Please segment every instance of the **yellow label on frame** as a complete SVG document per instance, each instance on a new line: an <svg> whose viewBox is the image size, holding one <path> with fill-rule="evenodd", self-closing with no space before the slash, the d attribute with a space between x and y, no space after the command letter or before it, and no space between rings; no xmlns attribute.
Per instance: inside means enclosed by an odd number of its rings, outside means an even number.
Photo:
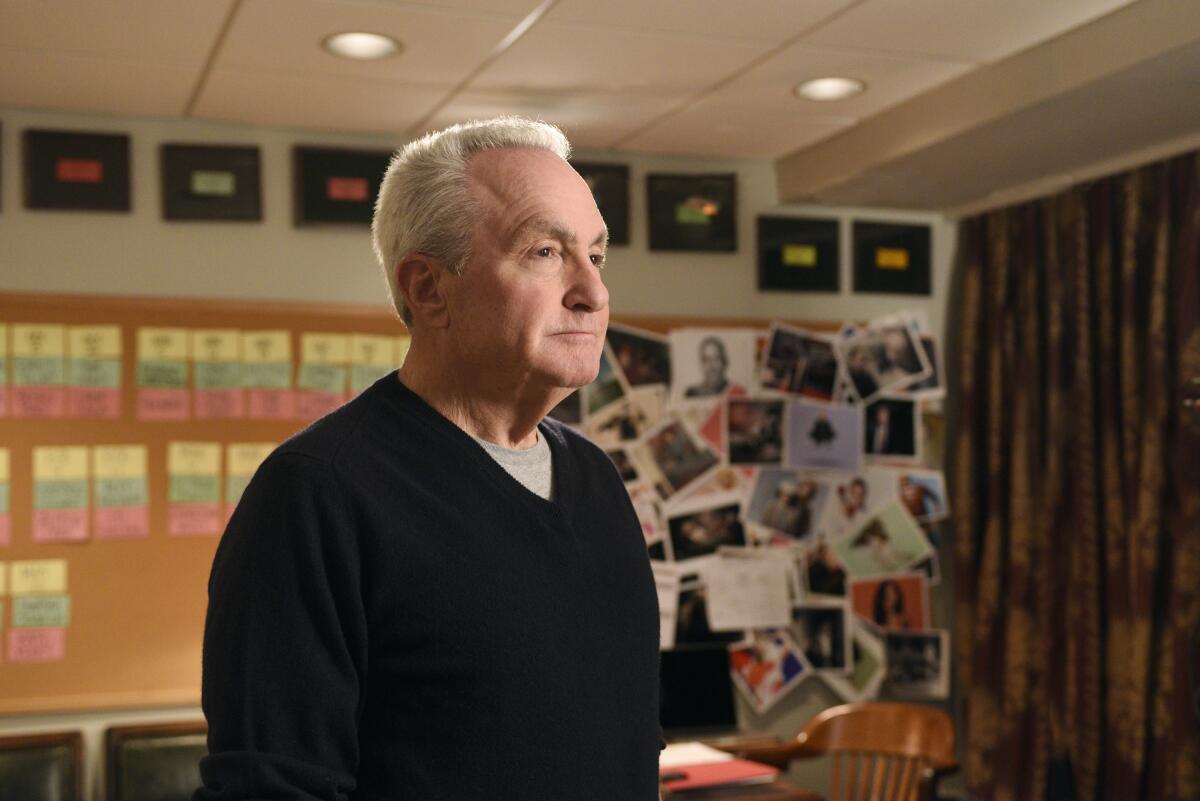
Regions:
<svg viewBox="0 0 1200 801"><path fill-rule="evenodd" d="M11 474L10 469L10 450L6 447L0 449L0 483L9 482Z"/></svg>
<svg viewBox="0 0 1200 801"><path fill-rule="evenodd" d="M67 564L65 559L44 559L38 560L13 561L10 566L10 594L14 596L28 594L64 594L67 589Z"/></svg>
<svg viewBox="0 0 1200 801"><path fill-rule="evenodd" d="M122 353L121 328L116 325L103 325L99 326L70 326L67 333L67 353L72 359L119 359Z"/></svg>
<svg viewBox="0 0 1200 801"><path fill-rule="evenodd" d="M187 442L173 441L168 444L168 473L172 475L220 475L221 448L219 443L201 442Z"/></svg>
<svg viewBox="0 0 1200 801"><path fill-rule="evenodd" d="M886 248L880 247L876 249L876 267L880 269L901 270L906 270L909 266L909 253L906 249L896 248Z"/></svg>
<svg viewBox="0 0 1200 801"><path fill-rule="evenodd" d="M12 324L12 355L17 358L60 357L65 356L65 326L54 324L19 324Z"/></svg>
<svg viewBox="0 0 1200 801"><path fill-rule="evenodd" d="M194 360L198 362L219 363L228 363L241 361L242 340L239 331L235 329L196 329L191 331L191 352Z"/></svg>
<svg viewBox="0 0 1200 801"><path fill-rule="evenodd" d="M350 362L355 365L389 367L395 366L395 347L393 337L361 334L351 334L350 339Z"/></svg>
<svg viewBox="0 0 1200 801"><path fill-rule="evenodd" d="M189 338L187 328L178 328L142 327L137 330L137 357L139 361L165 361L174 362L187 361L189 357Z"/></svg>
<svg viewBox="0 0 1200 801"><path fill-rule="evenodd" d="M249 477L253 475L259 466L277 446L273 443L232 443L227 446L227 469L229 475Z"/></svg>
<svg viewBox="0 0 1200 801"><path fill-rule="evenodd" d="M93 476L98 479L144 478L148 472L147 448L143 445L99 445L92 448Z"/></svg>
<svg viewBox="0 0 1200 801"><path fill-rule="evenodd" d="M818 253L816 246L801 244L788 244L783 246L782 263L787 266L806 267L815 267L817 263Z"/></svg>
<svg viewBox="0 0 1200 801"><path fill-rule="evenodd" d="M348 363L349 337L343 334L329 334L303 333L301 337L301 362L305 364L320 365L344 365Z"/></svg>
<svg viewBox="0 0 1200 801"><path fill-rule="evenodd" d="M244 363L255 364L290 362L292 353L290 332L285 330L269 330L265 331L242 331L242 356Z"/></svg>
<svg viewBox="0 0 1200 801"><path fill-rule="evenodd" d="M73 480L88 479L88 448L84 446L38 446L33 449L33 476L35 480Z"/></svg>

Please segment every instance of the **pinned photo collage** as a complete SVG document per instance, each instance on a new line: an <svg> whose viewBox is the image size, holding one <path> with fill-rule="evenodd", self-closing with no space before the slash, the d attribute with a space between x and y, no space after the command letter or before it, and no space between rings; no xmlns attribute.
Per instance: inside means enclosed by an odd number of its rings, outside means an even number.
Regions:
<svg viewBox="0 0 1200 801"><path fill-rule="evenodd" d="M777 322L766 328L680 328L665 334L612 323L596 381L568 397L550 415L584 433L606 451L625 485L641 525L659 588L663 648L728 645L734 681L753 709L762 714L813 675L847 700L867 699L883 692L906 698L941 697L949 681L948 633L934 629L928 590L940 581L938 527L950 513L940 458L943 448L940 403L944 393L940 343L917 314L900 312L864 324L847 323L838 330L812 331Z"/></svg>

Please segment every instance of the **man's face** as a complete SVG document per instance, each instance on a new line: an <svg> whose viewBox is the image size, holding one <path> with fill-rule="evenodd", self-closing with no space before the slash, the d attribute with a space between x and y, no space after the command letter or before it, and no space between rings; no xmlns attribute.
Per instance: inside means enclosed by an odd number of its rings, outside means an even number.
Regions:
<svg viewBox="0 0 1200 801"><path fill-rule="evenodd" d="M605 224L584 181L569 165L553 154L542 150L506 149L476 153L468 165L469 186L482 211L474 229L472 256L461 277L447 276L447 305L458 364L486 388L501 390L572 388L588 384L596 378L608 320L608 293L601 279L607 233Z"/></svg>
<svg viewBox="0 0 1200 801"><path fill-rule="evenodd" d="M718 385L723 381L726 365L720 346L713 342L705 342L700 349L700 361L705 384Z"/></svg>

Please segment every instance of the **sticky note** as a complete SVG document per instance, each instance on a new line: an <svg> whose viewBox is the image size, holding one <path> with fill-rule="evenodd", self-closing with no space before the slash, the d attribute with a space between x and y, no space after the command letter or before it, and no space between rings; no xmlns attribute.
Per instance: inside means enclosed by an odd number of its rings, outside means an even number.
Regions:
<svg viewBox="0 0 1200 801"><path fill-rule="evenodd" d="M78 542L88 538L88 449L83 446L50 447L40 446L33 449L33 500L32 537L35 542Z"/></svg>
<svg viewBox="0 0 1200 801"><path fill-rule="evenodd" d="M66 594L68 567L66 560L60 559L32 560L14 561L10 563L10 594L14 596L32 594Z"/></svg>
<svg viewBox="0 0 1200 801"><path fill-rule="evenodd" d="M0 546L11 544L10 492L10 466L9 449L0 447ZM2 583L2 571L0 571L0 583Z"/></svg>
<svg viewBox="0 0 1200 801"><path fill-rule="evenodd" d="M220 471L220 443L172 441L168 445L168 474L209 475L218 475Z"/></svg>
<svg viewBox="0 0 1200 801"><path fill-rule="evenodd" d="M92 448L93 473L96 479L113 479L144 478L147 474L148 455L146 445L99 445Z"/></svg>
<svg viewBox="0 0 1200 801"><path fill-rule="evenodd" d="M901 270L906 270L909 265L909 254L906 249L898 248L888 248L880 247L876 248L875 257L876 267L880 269Z"/></svg>
<svg viewBox="0 0 1200 801"><path fill-rule="evenodd" d="M137 357L139 361L187 361L189 357L189 339L187 329L180 328L141 327L137 332Z"/></svg>
<svg viewBox="0 0 1200 801"><path fill-rule="evenodd" d="M0 562L0 596L7 595L7 579L8 573L7 564L4 562Z"/></svg>
<svg viewBox="0 0 1200 801"><path fill-rule="evenodd" d="M116 325L98 325L96 326L70 326L67 332L67 356L77 359L118 359L122 356L121 328Z"/></svg>
<svg viewBox="0 0 1200 801"><path fill-rule="evenodd" d="M234 329L196 329L191 331L191 348L192 358L198 362L241 362L242 339L239 331Z"/></svg>
<svg viewBox="0 0 1200 801"><path fill-rule="evenodd" d="M229 197L236 194L236 174L228 171L214 171L196 170L191 172L189 183L190 190L193 195L219 197Z"/></svg>
<svg viewBox="0 0 1200 801"><path fill-rule="evenodd" d="M290 362L292 357L290 332L282 330L271 330L267 331L242 331L242 345L243 361L248 364L255 364L285 362Z"/></svg>
<svg viewBox="0 0 1200 801"><path fill-rule="evenodd" d="M262 462L277 447L275 443L233 443L228 446L227 451L228 473L232 476L252 476Z"/></svg>
<svg viewBox="0 0 1200 801"><path fill-rule="evenodd" d="M58 157L55 162L55 176L57 181L61 183L72 183L95 184L103 182L103 162L97 159Z"/></svg>
<svg viewBox="0 0 1200 801"><path fill-rule="evenodd" d="M65 655L65 628L13 628L8 633L8 663L31 663L61 661Z"/></svg>
<svg viewBox="0 0 1200 801"><path fill-rule="evenodd" d="M45 388L60 388L65 381L65 327L61 325L12 324L12 385L18 389L27 387L33 389L33 394L19 392L14 398L14 407L18 416L60 416L65 410L61 388L53 399L45 396Z"/></svg>
<svg viewBox="0 0 1200 801"><path fill-rule="evenodd" d="M782 257L783 264L787 266L806 267L815 267L817 263L817 249L814 245L798 244L787 244L783 246Z"/></svg>
<svg viewBox="0 0 1200 801"><path fill-rule="evenodd" d="M16 627L60 627L69 625L70 607L70 597L66 595L31 595L17 597L12 600L12 625Z"/></svg>
<svg viewBox="0 0 1200 801"><path fill-rule="evenodd" d="M306 364L315 365L345 365L348 361L349 337L341 334L329 334L303 333L301 337L301 361Z"/></svg>
<svg viewBox="0 0 1200 801"><path fill-rule="evenodd" d="M406 357L411 345L411 336L404 335L395 338L396 346L396 365L402 365Z"/></svg>
<svg viewBox="0 0 1200 801"><path fill-rule="evenodd" d="M327 178L326 192L328 200L359 202L368 200L369 194L369 186L366 178L358 177L335 177Z"/></svg>
<svg viewBox="0 0 1200 801"><path fill-rule="evenodd" d="M10 452L8 447L0 448L0 482L5 483L9 482L11 473L10 456Z"/></svg>
<svg viewBox="0 0 1200 801"><path fill-rule="evenodd" d="M111 418L120 417L120 400L122 343L120 327L116 325L70 326L67 332L67 383L70 387L67 402L69 416L90 417Z"/></svg>
<svg viewBox="0 0 1200 801"><path fill-rule="evenodd" d="M35 480L53 480L86 479L88 475L88 452L86 446L38 446L33 449L33 472Z"/></svg>
<svg viewBox="0 0 1200 801"><path fill-rule="evenodd" d="M17 357L61 357L65 355L65 329L64 325L26 324L12 324L12 356Z"/></svg>
<svg viewBox="0 0 1200 801"><path fill-rule="evenodd" d="M350 348L351 370L350 378L352 392L359 392L381 377L387 374L396 367L394 338L389 336L381 336L361 334L351 334L350 339Z"/></svg>

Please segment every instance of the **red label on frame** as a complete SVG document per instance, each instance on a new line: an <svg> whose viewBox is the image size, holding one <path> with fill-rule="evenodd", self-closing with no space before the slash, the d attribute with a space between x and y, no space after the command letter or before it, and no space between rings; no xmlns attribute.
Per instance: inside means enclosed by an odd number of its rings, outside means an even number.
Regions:
<svg viewBox="0 0 1200 801"><path fill-rule="evenodd" d="M57 158L55 166L56 179L63 183L86 183L90 184L101 183L103 179L103 165L101 161L96 159Z"/></svg>
<svg viewBox="0 0 1200 801"><path fill-rule="evenodd" d="M327 182L327 196L328 200L341 201L362 202L368 200L368 183L366 178L356 177L328 177Z"/></svg>

